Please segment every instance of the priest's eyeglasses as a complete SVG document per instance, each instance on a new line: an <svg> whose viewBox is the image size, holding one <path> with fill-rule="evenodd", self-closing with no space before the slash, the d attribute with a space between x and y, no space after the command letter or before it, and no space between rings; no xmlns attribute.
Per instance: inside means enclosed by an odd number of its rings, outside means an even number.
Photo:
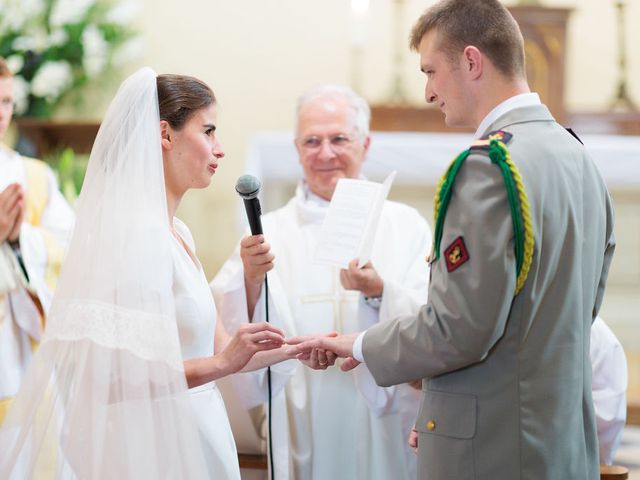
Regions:
<svg viewBox="0 0 640 480"><path fill-rule="evenodd" d="M340 133L331 136L322 138L323 137L312 136L303 138L300 140L300 144L303 150L308 153L316 153L321 149L325 140L327 140L331 149L335 153L339 153L345 150L355 141L356 137L355 135L349 135Z"/></svg>

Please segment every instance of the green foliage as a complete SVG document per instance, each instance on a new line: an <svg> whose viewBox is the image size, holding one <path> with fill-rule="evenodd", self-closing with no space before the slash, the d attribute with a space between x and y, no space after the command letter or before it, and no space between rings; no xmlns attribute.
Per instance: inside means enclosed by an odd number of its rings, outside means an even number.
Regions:
<svg viewBox="0 0 640 480"><path fill-rule="evenodd" d="M47 163L50 165L57 175L60 189L63 194L70 204L74 204L80 192L86 171L89 155L77 155L71 148L67 147L46 159Z"/></svg>

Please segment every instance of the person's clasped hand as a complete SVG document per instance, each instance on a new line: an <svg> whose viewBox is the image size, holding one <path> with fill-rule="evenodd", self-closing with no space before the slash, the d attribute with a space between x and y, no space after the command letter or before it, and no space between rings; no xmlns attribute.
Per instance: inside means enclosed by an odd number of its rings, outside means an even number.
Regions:
<svg viewBox="0 0 640 480"><path fill-rule="evenodd" d="M334 352L320 348L301 348L301 344L306 341L310 341L322 337L328 338L338 336L337 332L328 332L330 333L315 334L293 337L285 340L287 344L295 347L296 354L296 358L308 367L317 370L325 370L329 367L334 365L338 357Z"/></svg>
<svg viewBox="0 0 640 480"><path fill-rule="evenodd" d="M292 345L297 345L299 352L298 359L303 360L310 360L314 350L324 350L326 355L331 353L337 357L345 358L340 367L342 371L348 371L358 366L360 362L352 357L353 344L359 333L344 335L304 336L293 337L286 339L286 343Z"/></svg>
<svg viewBox="0 0 640 480"><path fill-rule="evenodd" d="M17 240L19 236L24 214L24 191L19 184L13 183L0 193L0 242L11 241Z"/></svg>

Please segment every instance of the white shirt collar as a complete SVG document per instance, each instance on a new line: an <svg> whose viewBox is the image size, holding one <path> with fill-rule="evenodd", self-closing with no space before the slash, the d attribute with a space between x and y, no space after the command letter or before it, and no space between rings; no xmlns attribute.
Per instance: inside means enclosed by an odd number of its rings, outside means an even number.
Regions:
<svg viewBox="0 0 640 480"><path fill-rule="evenodd" d="M301 182L302 191L304 195L304 200L316 205L323 207L328 207L330 202L322 198L310 191L307 181L303 179Z"/></svg>
<svg viewBox="0 0 640 480"><path fill-rule="evenodd" d="M525 107L535 105L540 105L541 103L538 93L532 92L530 93L523 93L509 98L496 106L487 114L478 127L473 138L480 138L491 124L501 116L506 113L517 108Z"/></svg>

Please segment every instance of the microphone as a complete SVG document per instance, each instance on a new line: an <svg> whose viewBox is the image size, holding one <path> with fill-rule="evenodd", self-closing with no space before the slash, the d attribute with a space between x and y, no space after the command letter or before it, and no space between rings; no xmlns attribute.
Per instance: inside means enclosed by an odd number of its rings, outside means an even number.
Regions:
<svg viewBox="0 0 640 480"><path fill-rule="evenodd" d="M243 175L237 179L235 190L243 200L249 223L252 235L263 234L261 220L261 209L259 201L257 197L262 186L260 180L251 175ZM268 411L267 415L268 429L268 447L270 478L273 480L275 471L273 455L272 432L272 390L271 367L267 366L267 373L268 399ZM265 320L269 323L269 293L267 276L265 275L264 281L265 289L264 301L265 305Z"/></svg>
<svg viewBox="0 0 640 480"><path fill-rule="evenodd" d="M237 179L235 188L237 192L243 200L249 223L252 235L262 234L263 233L261 221L261 209L259 201L257 197L262 186L260 181L255 177L251 175L243 175Z"/></svg>

